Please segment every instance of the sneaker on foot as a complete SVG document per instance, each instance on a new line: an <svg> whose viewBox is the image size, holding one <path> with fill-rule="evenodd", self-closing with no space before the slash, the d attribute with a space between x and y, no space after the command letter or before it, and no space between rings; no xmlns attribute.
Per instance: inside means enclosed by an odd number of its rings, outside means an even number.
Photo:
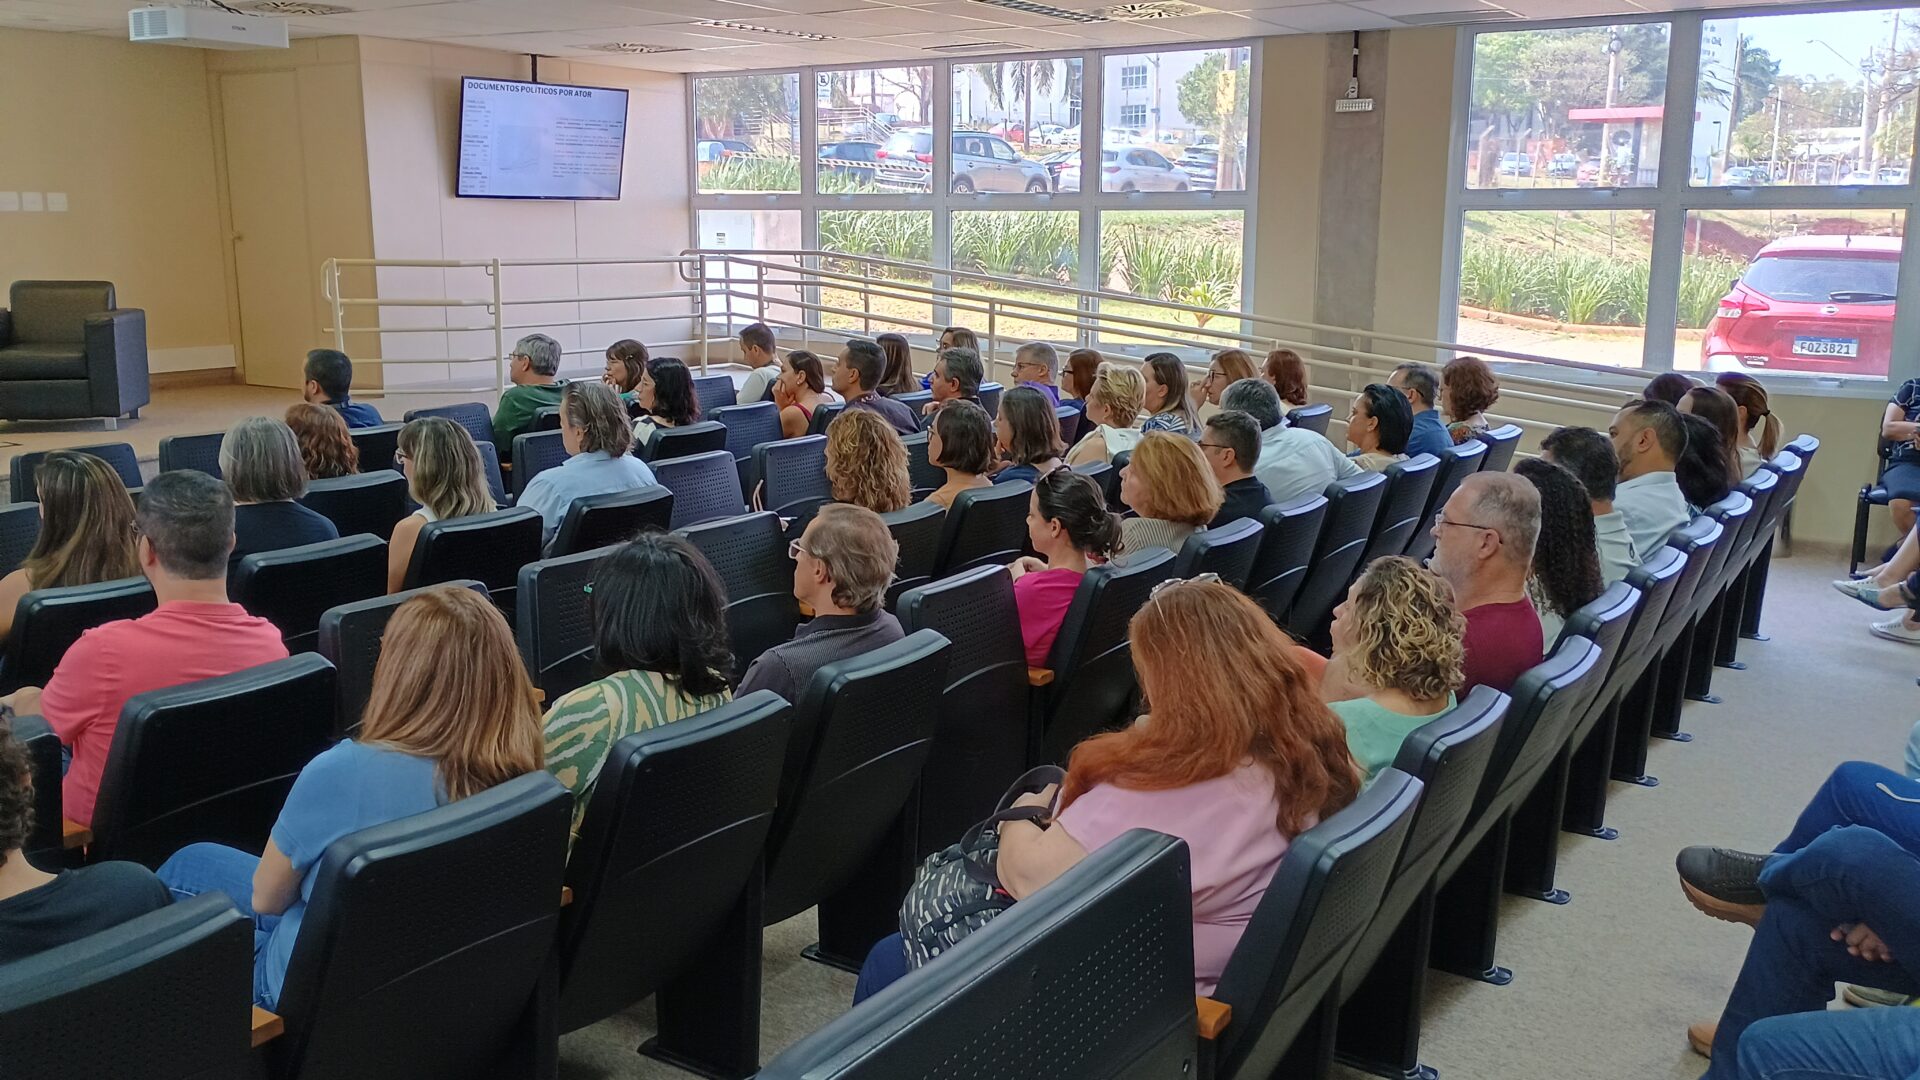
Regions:
<svg viewBox="0 0 1920 1080"><path fill-rule="evenodd" d="M1683 850L1676 859L1676 867L1688 899L1698 910L1714 918L1756 926L1764 911L1765 897L1758 884L1758 875L1768 856L1719 847L1692 846Z"/></svg>
<svg viewBox="0 0 1920 1080"><path fill-rule="evenodd" d="M1876 587L1870 576L1863 575L1858 577L1841 580L1834 580L1830 583L1834 589L1842 594L1860 600L1861 589Z"/></svg>
<svg viewBox="0 0 1920 1080"><path fill-rule="evenodd" d="M1711 1060L1713 1043L1717 1030L1717 1021L1701 1021L1690 1025L1687 1030L1687 1036L1690 1047L1696 1053Z"/></svg>
<svg viewBox="0 0 1920 1080"><path fill-rule="evenodd" d="M1908 1005L1913 998L1905 994L1854 984L1848 984L1843 987L1842 996L1849 1005L1862 1008L1887 1006L1896 1007Z"/></svg>
<svg viewBox="0 0 1920 1080"><path fill-rule="evenodd" d="M1886 620L1871 623L1869 629L1874 636L1911 645L1920 645L1920 628L1909 627L1906 623L1904 615Z"/></svg>

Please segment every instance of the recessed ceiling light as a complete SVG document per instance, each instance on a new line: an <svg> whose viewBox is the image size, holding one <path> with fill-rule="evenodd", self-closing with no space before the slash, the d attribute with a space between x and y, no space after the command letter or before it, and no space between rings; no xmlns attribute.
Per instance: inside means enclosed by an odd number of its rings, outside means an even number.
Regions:
<svg viewBox="0 0 1920 1080"><path fill-rule="evenodd" d="M610 42L578 46L583 49L593 51L633 55L647 55L685 51L689 51L686 47L670 46L631 42Z"/></svg>
<svg viewBox="0 0 1920 1080"><path fill-rule="evenodd" d="M1108 18L1098 13L1066 9L1033 0L973 0L973 2L1032 15L1037 15L1067 22L1085 24L1104 22Z"/></svg>
<svg viewBox="0 0 1920 1080"><path fill-rule="evenodd" d="M351 8L333 4L308 2L304 0L246 0L233 6L245 11L266 15L297 17L316 17L351 13Z"/></svg>
<svg viewBox="0 0 1920 1080"><path fill-rule="evenodd" d="M1013 43L1002 41L984 41L983 42L957 43L926 46L926 51L945 52L976 51L986 50L991 51L1005 51L1018 50L1023 47Z"/></svg>
<svg viewBox="0 0 1920 1080"><path fill-rule="evenodd" d="M728 20L702 19L693 21L693 25L715 29L720 29L792 38L811 41L825 41L838 39L829 35L774 28Z"/></svg>

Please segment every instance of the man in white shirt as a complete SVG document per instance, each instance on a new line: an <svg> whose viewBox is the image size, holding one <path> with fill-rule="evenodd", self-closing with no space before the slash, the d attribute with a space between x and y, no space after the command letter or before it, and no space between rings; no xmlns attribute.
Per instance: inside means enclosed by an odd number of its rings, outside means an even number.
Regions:
<svg viewBox="0 0 1920 1080"><path fill-rule="evenodd" d="M771 329L762 323L756 322L742 329L738 335L742 360L751 370L738 391L737 400L744 405L771 399L770 392L772 382L778 378L780 371L776 354L776 338Z"/></svg>
<svg viewBox="0 0 1920 1080"><path fill-rule="evenodd" d="M1262 427L1261 446L1253 475L1265 485L1274 503L1283 503L1323 491L1328 484L1363 472L1326 437L1310 430L1286 426L1279 392L1263 379L1247 378L1232 383L1221 396L1221 409L1247 412Z"/></svg>
<svg viewBox="0 0 1920 1080"><path fill-rule="evenodd" d="M1579 479L1588 492L1594 517L1597 550L1604 583L1610 585L1625 578L1641 561L1624 516L1614 505L1620 464L1608 435L1586 427L1563 427L1548 435L1541 443L1542 457L1567 469Z"/></svg>
<svg viewBox="0 0 1920 1080"><path fill-rule="evenodd" d="M1673 469L1684 447L1686 438L1678 410L1662 401L1636 400L1620 408L1608 431L1620 463L1613 508L1621 514L1636 551L1645 557L1664 545L1669 532L1688 522L1690 514Z"/></svg>

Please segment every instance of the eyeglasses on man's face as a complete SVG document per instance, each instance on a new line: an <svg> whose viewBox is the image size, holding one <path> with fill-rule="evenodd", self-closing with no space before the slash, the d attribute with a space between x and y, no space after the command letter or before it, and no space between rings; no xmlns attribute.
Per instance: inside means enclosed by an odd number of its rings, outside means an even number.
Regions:
<svg viewBox="0 0 1920 1080"><path fill-rule="evenodd" d="M789 542L787 549L787 553L790 559L797 561L799 557L802 553L810 554L801 544L800 539L796 539Z"/></svg>
<svg viewBox="0 0 1920 1080"><path fill-rule="evenodd" d="M1474 523L1452 521L1446 518L1444 509L1435 512L1433 522L1435 526L1446 526L1468 528L1494 532L1498 535L1498 531L1495 527Z"/></svg>

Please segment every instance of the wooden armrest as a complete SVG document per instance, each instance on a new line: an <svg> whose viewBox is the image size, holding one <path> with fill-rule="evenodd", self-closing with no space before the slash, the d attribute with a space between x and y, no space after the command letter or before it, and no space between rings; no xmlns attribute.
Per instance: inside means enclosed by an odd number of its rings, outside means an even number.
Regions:
<svg viewBox="0 0 1920 1080"><path fill-rule="evenodd" d="M1231 1007L1225 1003L1206 997L1196 996L1198 1036L1204 1040L1217 1040L1231 1020Z"/></svg>
<svg viewBox="0 0 1920 1080"><path fill-rule="evenodd" d="M252 1009L251 1036L251 1046L257 1048L285 1033L283 1017L255 1005Z"/></svg>
<svg viewBox="0 0 1920 1080"><path fill-rule="evenodd" d="M1029 667L1028 672L1029 687L1039 687L1049 685L1054 681L1055 673L1052 669Z"/></svg>
<svg viewBox="0 0 1920 1080"><path fill-rule="evenodd" d="M68 849L74 849L88 846L93 840L93 835L90 828L70 819L63 819L63 848Z"/></svg>
<svg viewBox="0 0 1920 1080"><path fill-rule="evenodd" d="M815 613L810 604L804 601L798 601L798 610L802 616L810 619L814 617Z"/></svg>
<svg viewBox="0 0 1920 1080"><path fill-rule="evenodd" d="M544 690L537 687L532 690L536 705L546 705L546 696Z"/></svg>
<svg viewBox="0 0 1920 1080"><path fill-rule="evenodd" d="M573 893L570 887L562 885L560 900L560 906L564 907L570 906L573 901Z"/></svg>

